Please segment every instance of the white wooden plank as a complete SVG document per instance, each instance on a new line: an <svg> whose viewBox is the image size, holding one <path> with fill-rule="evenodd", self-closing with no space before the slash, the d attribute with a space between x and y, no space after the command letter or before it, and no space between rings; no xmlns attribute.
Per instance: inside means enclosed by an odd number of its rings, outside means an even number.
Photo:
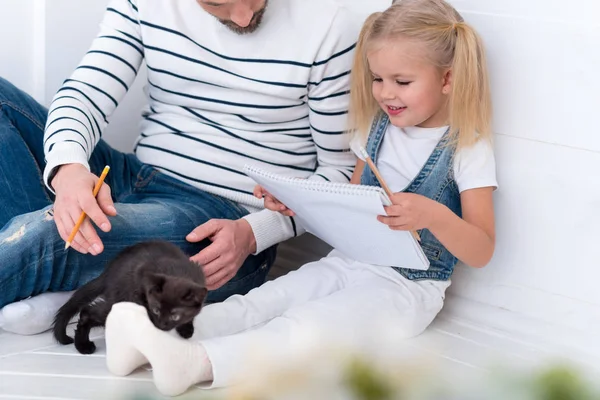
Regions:
<svg viewBox="0 0 600 400"><path fill-rule="evenodd" d="M487 327L478 326L462 321L458 321L450 317L446 317L443 311L436 319L428 329L428 331L434 331L441 335L452 337L467 343L472 347L474 352L490 352L489 359L497 358L501 358L518 363L524 360L534 360L542 357L542 352L534 347L529 343L517 339L514 335L511 337L505 332L496 331ZM448 302L452 302L456 299L449 299Z"/></svg>
<svg viewBox="0 0 600 400"><path fill-rule="evenodd" d="M13 354L31 350L45 348L56 345L52 338L49 334L44 334L29 336L16 335L0 330L0 358Z"/></svg>
<svg viewBox="0 0 600 400"><path fill-rule="evenodd" d="M458 266L449 293L474 301L511 311L524 316L593 334L600 334L600 292L597 288L600 272L593 264L593 251L600 242L600 212L600 186L590 174L600 170L600 154L503 136L496 139L496 150L500 188L495 194L497 230L496 251L492 261L484 270ZM547 335L553 332L540 332Z"/></svg>
<svg viewBox="0 0 600 400"><path fill-rule="evenodd" d="M131 400L144 398L150 400L169 399L159 393L151 381L139 381L123 379L103 379L63 377L57 376L21 375L4 375L0 374L0 399L42 399L46 400L55 399L102 400ZM193 388L177 399L205 399L210 393L197 388Z"/></svg>
<svg viewBox="0 0 600 400"><path fill-rule="evenodd" d="M365 17L371 13L384 10L391 4L392 0L370 0L367 2L363 0L335 0L339 3L345 6L354 12L361 16L365 16Z"/></svg>
<svg viewBox="0 0 600 400"><path fill-rule="evenodd" d="M28 400L74 400L73 398L59 397L34 396L11 395L6 395L0 394L0 399L7 399Z"/></svg>
<svg viewBox="0 0 600 400"><path fill-rule="evenodd" d="M467 13L463 15L480 33L485 43L489 61L494 109L494 130L498 133L545 142L565 145L585 149L600 151L600 136L591 133L596 125L595 117L600 99L600 83L595 76L600 64L600 27L583 24L561 24L554 21L533 20L482 13Z"/></svg>
<svg viewBox="0 0 600 400"><path fill-rule="evenodd" d="M557 23L584 24L594 26L600 26L597 16L600 15L600 2L587 0L571 0L566 7L563 0L528 0L526 1L520 0L486 1L478 0L449 0L460 12L473 11L512 16L527 19L533 26L539 21L550 21Z"/></svg>
<svg viewBox="0 0 600 400"><path fill-rule="evenodd" d="M75 351L74 346L63 346L56 342L49 331L40 334L27 336L14 334L0 330L0 358L14 354L33 351L54 351L60 353L69 353ZM90 338L94 340L103 337L103 328L93 328L90 334ZM67 334L73 337L75 324L72 324L67 327ZM104 350L104 345L102 341L96 344L99 348L99 354L103 354Z"/></svg>
<svg viewBox="0 0 600 400"><path fill-rule="evenodd" d="M0 373L24 373L54 376L91 377L102 379L115 377L107 370L104 357L82 356L70 356L47 354L24 353L0 359ZM138 370L129 377L132 379L147 380L151 380L151 375L148 371L142 370Z"/></svg>
<svg viewBox="0 0 600 400"><path fill-rule="evenodd" d="M36 354L63 355L67 356L84 357L105 357L106 353L106 347L105 342L103 336L91 336L90 340L94 342L96 346L96 350L93 354L89 355L83 355L78 352L75 348L73 344L69 345L58 345L51 347L34 350L35 355Z"/></svg>
<svg viewBox="0 0 600 400"><path fill-rule="evenodd" d="M512 366L517 365L533 364L535 360L539 358L539 352L532 352L530 348L524 349L518 344L500 336L495 336L489 333L484 333L475 329L468 329L450 320L437 318L422 336L416 338L415 342L423 348L430 348L438 353L451 359L457 360L482 369L486 369L499 364Z"/></svg>

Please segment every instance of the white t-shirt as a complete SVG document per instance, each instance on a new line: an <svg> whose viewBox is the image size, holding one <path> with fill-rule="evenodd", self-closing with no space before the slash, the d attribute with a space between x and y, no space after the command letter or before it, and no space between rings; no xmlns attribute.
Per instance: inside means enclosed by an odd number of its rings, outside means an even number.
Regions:
<svg viewBox="0 0 600 400"><path fill-rule="evenodd" d="M415 127L399 128L390 124L387 129L377 157L377 167L388 185L393 192L398 192L404 190L422 169L441 138L448 128L447 126L436 128L427 128ZM457 153L454 159L454 177L460 192L471 189L485 187L497 187L495 158L491 144L484 140L480 140L472 147L463 149ZM364 160L360 154L359 147L366 145L360 137L355 137L351 143L351 148L360 159Z"/></svg>

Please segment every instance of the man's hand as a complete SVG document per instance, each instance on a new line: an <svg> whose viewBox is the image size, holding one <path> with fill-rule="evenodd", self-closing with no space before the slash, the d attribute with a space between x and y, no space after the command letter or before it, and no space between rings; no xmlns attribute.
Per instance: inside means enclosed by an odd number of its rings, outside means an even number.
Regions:
<svg viewBox="0 0 600 400"><path fill-rule="evenodd" d="M113 203L109 186L104 183L95 199L93 195L94 186L99 178L90 172L82 164L68 164L60 167L51 184L56 194L56 199L54 205L54 220L61 238L66 242L83 210L88 217L81 226L73 241L71 247L80 253L98 255L103 251L103 245L92 224L90 219L106 233L112 228L106 215L115 216L116 210Z"/></svg>
<svg viewBox="0 0 600 400"><path fill-rule="evenodd" d="M213 243L189 259L202 266L206 277L206 282L208 290L216 290L233 278L247 257L256 251L256 241L250 224L244 219L235 220L237 221L213 219L198 227L189 234L186 239L191 242L199 242L207 238Z"/></svg>

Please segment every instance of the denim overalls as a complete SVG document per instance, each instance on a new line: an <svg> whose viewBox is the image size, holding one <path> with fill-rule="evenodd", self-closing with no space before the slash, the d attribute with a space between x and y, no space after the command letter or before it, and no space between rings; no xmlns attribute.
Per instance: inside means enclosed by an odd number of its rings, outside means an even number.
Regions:
<svg viewBox="0 0 600 400"><path fill-rule="evenodd" d="M453 158L455 147L448 144L449 140L448 132L446 132L419 173L403 191L422 195L443 204L459 216L462 216L459 190L454 179ZM429 230L424 229L419 232L421 239L421 246L430 263L430 268L426 271L392 267L409 280L449 280L458 260L439 242ZM375 118L370 131L366 149L372 160L376 164L380 146L389 124L389 117L385 114L380 114ZM361 177L361 184L372 186L381 186L367 164Z"/></svg>

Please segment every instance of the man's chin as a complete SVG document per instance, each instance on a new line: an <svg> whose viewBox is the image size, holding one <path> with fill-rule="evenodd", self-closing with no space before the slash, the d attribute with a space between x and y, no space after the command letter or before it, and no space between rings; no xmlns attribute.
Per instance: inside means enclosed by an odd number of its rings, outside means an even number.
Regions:
<svg viewBox="0 0 600 400"><path fill-rule="evenodd" d="M257 11L248 26L242 27L236 24L230 20L218 20L233 32L241 35L250 34L256 31L260 26L266 9L268 5L268 0L266 0L264 6L261 10Z"/></svg>
<svg viewBox="0 0 600 400"><path fill-rule="evenodd" d="M257 21L257 23L252 23L246 27L242 27L236 24L231 21L220 21L220 22L233 32L237 34L243 35L250 34L254 32L258 29L260 25L260 21Z"/></svg>

